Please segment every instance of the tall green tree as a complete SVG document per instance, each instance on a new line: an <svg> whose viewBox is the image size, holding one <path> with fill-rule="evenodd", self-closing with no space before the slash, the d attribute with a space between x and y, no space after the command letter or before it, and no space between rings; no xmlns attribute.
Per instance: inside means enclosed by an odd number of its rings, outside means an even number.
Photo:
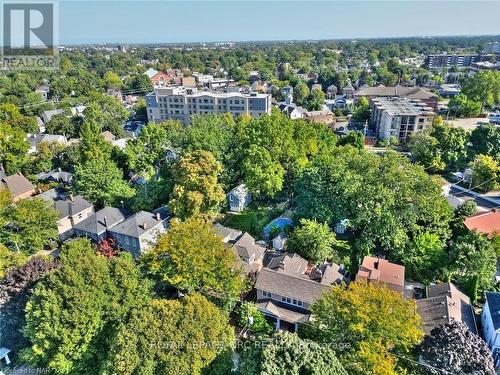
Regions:
<svg viewBox="0 0 500 375"><path fill-rule="evenodd" d="M24 359L33 366L43 367L56 374L102 374L108 363L108 355L120 322L126 321L133 309L139 309L149 302L151 284L140 276L138 269L134 264L130 254L124 253L110 260L96 253L88 240L79 239L63 247L60 256L62 267L49 275L42 281L38 283L26 308L26 325L23 332L33 345L23 353Z"/></svg>
<svg viewBox="0 0 500 375"><path fill-rule="evenodd" d="M192 217L183 222L172 220L170 228L160 236L155 247L146 254L144 261L151 274L184 292L192 293L199 292L209 297L215 297L223 303L227 303L236 300L245 287L240 267L237 262L236 254L230 249L225 246L212 225L197 217Z"/></svg>
<svg viewBox="0 0 500 375"><path fill-rule="evenodd" d="M337 358L333 350L327 346L324 346L309 340L300 339L297 334L285 332L275 334L269 341L258 341L252 346L247 346L242 354L240 368L241 374L252 375L268 374L271 375L295 375L299 374L308 375L347 375L347 372Z"/></svg>
<svg viewBox="0 0 500 375"><path fill-rule="evenodd" d="M115 163L109 160L103 160L95 159L84 162L84 164L76 166L74 176L74 189L76 193L80 194L93 203L100 207L107 206L120 206L121 202L131 198L134 194L134 190L123 178L123 172L117 167Z"/></svg>
<svg viewBox="0 0 500 375"><path fill-rule="evenodd" d="M204 367L214 360L218 354L232 345L234 341L233 331L228 322L228 317L204 297L196 293L179 300L154 300L148 305L141 309L134 311L130 319L119 327L114 344L111 349L111 359L109 365L109 374L126 375L142 374L147 375L175 373L181 375L199 375Z"/></svg>
<svg viewBox="0 0 500 375"><path fill-rule="evenodd" d="M498 126L490 125L482 125L475 128L471 133L470 138L469 153L471 156L471 158L479 154L488 155L492 157L498 161L500 160L500 129Z"/></svg>
<svg viewBox="0 0 500 375"><path fill-rule="evenodd" d="M472 171L471 182L474 189L484 192L497 189L500 185L500 167L497 161L488 155L484 155L478 154L470 164Z"/></svg>
<svg viewBox="0 0 500 375"><path fill-rule="evenodd" d="M213 215L217 213L221 204L225 200L225 195L219 182L219 177L222 171L222 166L214 157L210 152L201 150L189 153L180 158L174 165L172 169L172 177L175 182L171 195L170 203L170 207L174 215L183 219L199 214Z"/></svg>
<svg viewBox="0 0 500 375"><path fill-rule="evenodd" d="M58 214L53 208L49 206L45 200L39 199L25 199L7 207L4 212L3 224L0 227L0 242L6 245L12 251L17 251L29 255L33 254L43 249L57 238L58 233L56 223L58 219Z"/></svg>
<svg viewBox="0 0 500 375"><path fill-rule="evenodd" d="M480 103L481 105L481 112L486 107L487 107L500 103L500 72L492 70L483 70L471 76L470 78L466 79L462 87L462 92L470 98Z"/></svg>
<svg viewBox="0 0 500 375"><path fill-rule="evenodd" d="M336 238L335 234L326 223L320 223L314 220L300 219L300 227L296 228L292 233L287 244L288 249L295 252L314 263L318 263L322 261L329 260L335 256L335 247L341 244Z"/></svg>
<svg viewBox="0 0 500 375"><path fill-rule="evenodd" d="M323 345L343 343L336 351L337 355L349 374L393 374L400 373L400 365L395 354L408 356L423 337L423 333L419 327L420 323L420 318L416 312L416 305L414 300L407 300L399 293L382 286L361 282L351 283L348 287L340 286L334 287L310 307L315 318L311 325L304 327L303 334L307 337Z"/></svg>

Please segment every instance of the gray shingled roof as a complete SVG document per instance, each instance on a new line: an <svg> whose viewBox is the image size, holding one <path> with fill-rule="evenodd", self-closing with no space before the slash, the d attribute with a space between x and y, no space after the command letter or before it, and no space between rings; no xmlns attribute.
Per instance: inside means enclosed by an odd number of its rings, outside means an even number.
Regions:
<svg viewBox="0 0 500 375"><path fill-rule="evenodd" d="M126 210L110 207L106 207L91 215L84 220L76 224L74 228L85 232L99 235L103 233L108 229L124 221L129 214Z"/></svg>
<svg viewBox="0 0 500 375"><path fill-rule="evenodd" d="M451 283L445 283L441 284L428 286L427 292L428 298L417 300L417 309L422 321L422 327L425 333L429 334L433 328L449 323L453 319L464 322L473 333L477 334L477 330L473 311L470 303L470 299Z"/></svg>
<svg viewBox="0 0 500 375"><path fill-rule="evenodd" d="M496 330L500 328L500 292L486 292L486 299L489 307L490 313L493 323L494 329Z"/></svg>
<svg viewBox="0 0 500 375"><path fill-rule="evenodd" d="M74 196L70 195L54 201L54 208L58 211L60 219L77 214L89 208L93 207L93 204L80 195Z"/></svg>
<svg viewBox="0 0 500 375"><path fill-rule="evenodd" d="M168 212L166 208L162 207L161 209L155 210L155 212L140 211L129 217L127 219L111 228L109 232L126 235L132 237L138 238L158 225L168 218ZM157 219L156 213L158 213L160 220Z"/></svg>
<svg viewBox="0 0 500 375"><path fill-rule="evenodd" d="M330 287L298 276L293 276L271 270L265 268L259 273L255 287L257 289L292 298L297 299L309 304L314 302L316 300L324 293L330 289Z"/></svg>

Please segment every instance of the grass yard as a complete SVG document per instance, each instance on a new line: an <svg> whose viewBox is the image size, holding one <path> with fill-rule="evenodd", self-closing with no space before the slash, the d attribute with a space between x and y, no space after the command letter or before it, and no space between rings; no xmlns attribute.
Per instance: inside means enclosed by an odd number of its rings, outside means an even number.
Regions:
<svg viewBox="0 0 500 375"><path fill-rule="evenodd" d="M258 208L248 208L238 214L231 214L224 220L222 224L228 227L241 230L241 231L249 233L257 239L262 238L262 230L270 221L281 214L281 211L271 207L260 207Z"/></svg>

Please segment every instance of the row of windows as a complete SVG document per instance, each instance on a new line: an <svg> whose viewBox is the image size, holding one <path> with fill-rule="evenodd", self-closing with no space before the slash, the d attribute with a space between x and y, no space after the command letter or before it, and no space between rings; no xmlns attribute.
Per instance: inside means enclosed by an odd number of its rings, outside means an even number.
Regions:
<svg viewBox="0 0 500 375"><path fill-rule="evenodd" d="M281 299L282 303L283 302L297 306L304 306L303 302L299 300L287 297L282 296ZM272 293L266 291L262 291L262 295L265 297L272 298Z"/></svg>

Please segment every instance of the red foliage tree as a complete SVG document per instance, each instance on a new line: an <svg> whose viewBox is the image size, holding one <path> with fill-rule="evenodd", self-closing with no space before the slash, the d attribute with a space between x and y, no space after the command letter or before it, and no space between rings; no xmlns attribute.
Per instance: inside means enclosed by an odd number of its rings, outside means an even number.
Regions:
<svg viewBox="0 0 500 375"><path fill-rule="evenodd" d="M108 258L110 258L117 255L118 254L118 250L116 245L116 241L112 238L107 238L98 242L97 247L98 252L102 255Z"/></svg>

